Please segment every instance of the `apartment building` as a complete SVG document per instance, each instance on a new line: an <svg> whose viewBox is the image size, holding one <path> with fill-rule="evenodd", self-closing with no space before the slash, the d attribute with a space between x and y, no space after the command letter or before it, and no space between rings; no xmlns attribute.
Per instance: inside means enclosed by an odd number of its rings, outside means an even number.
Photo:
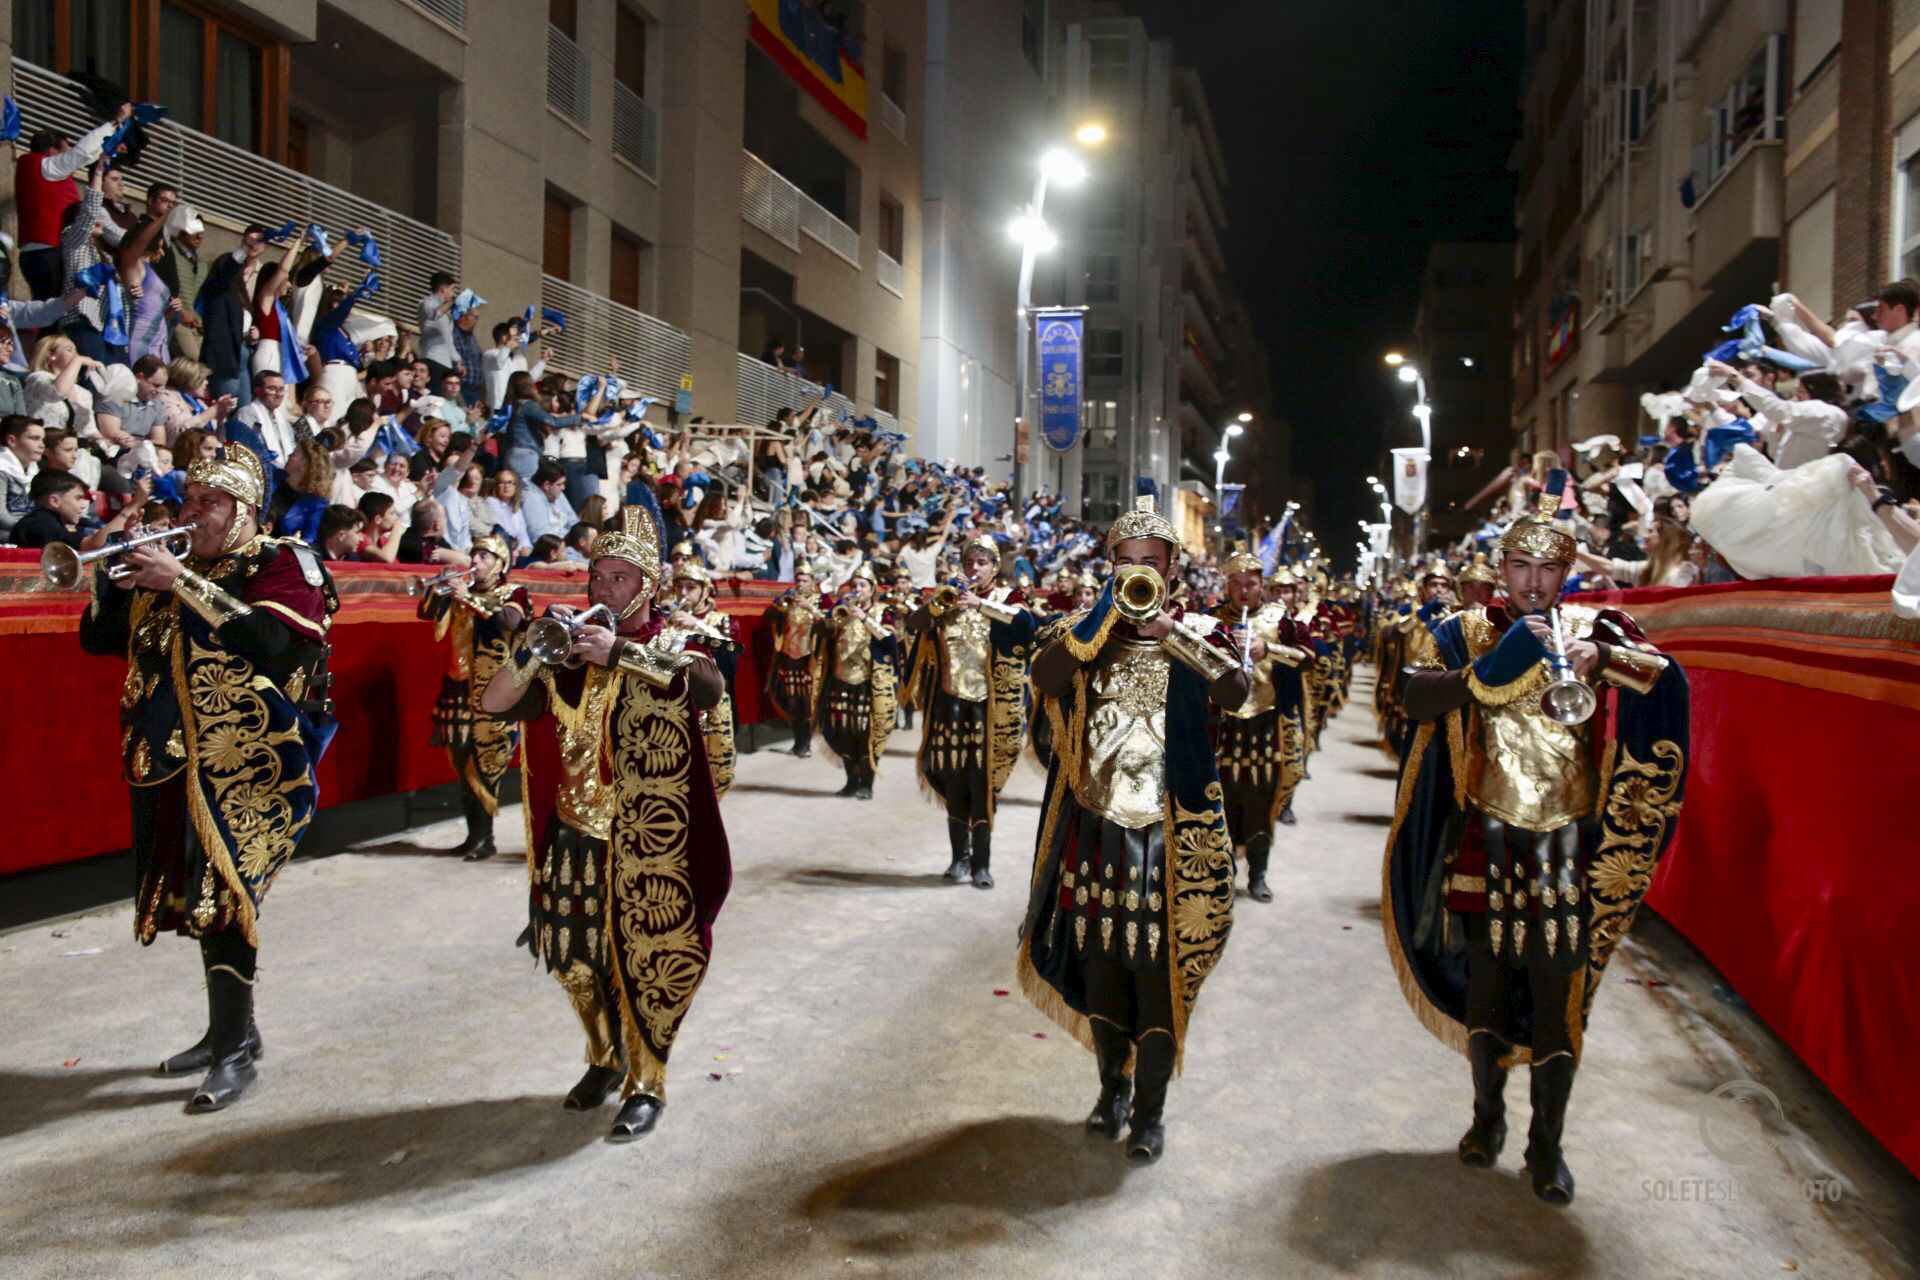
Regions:
<svg viewBox="0 0 1920 1280"><path fill-rule="evenodd" d="M536 302L569 318L552 363L568 372L604 372L612 356L643 389L715 420L761 422L830 383L839 406L913 434L920 401L922 147L927 38L924 0L842 0L847 36L823 27L816 12L773 0L221 0L0 0L12 85L29 130L52 124L76 133L92 123L65 72L96 74L171 110L132 183L175 181L221 234L252 222L317 221L334 233L368 225L382 244L387 291L376 301L405 321L434 269L449 269L489 301L487 324ZM804 347L808 383L777 373L758 358L770 339Z"/></svg>
<svg viewBox="0 0 1920 1280"><path fill-rule="evenodd" d="M1512 395L1508 357L1512 341L1511 242L1440 242L1431 247L1423 275L1411 357L1424 379L1430 403L1429 531L1452 541L1478 526L1480 518L1466 504L1507 463L1511 439L1510 410ZM1420 443L1419 422L1409 417L1387 447L1411 446Z"/></svg>

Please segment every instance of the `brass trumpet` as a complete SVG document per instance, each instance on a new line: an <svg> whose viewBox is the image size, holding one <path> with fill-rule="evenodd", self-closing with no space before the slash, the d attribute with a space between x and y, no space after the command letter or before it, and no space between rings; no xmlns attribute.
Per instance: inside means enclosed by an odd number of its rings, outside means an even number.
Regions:
<svg viewBox="0 0 1920 1280"><path fill-rule="evenodd" d="M80 552L64 544L56 543L47 545L42 551L40 569L43 580L57 590L71 590L78 586L85 566L94 561L116 557L134 548L179 538L189 538L196 526L193 522L175 528L154 531L108 544L92 551ZM110 580L118 581L134 571L126 565L109 563L103 571Z"/></svg>
<svg viewBox="0 0 1920 1280"><path fill-rule="evenodd" d="M463 578L469 578L476 572L471 566L462 568L451 568L429 577L410 577L406 580L405 591L409 596L417 598L430 593L438 594L443 592L455 582Z"/></svg>
<svg viewBox="0 0 1920 1280"><path fill-rule="evenodd" d="M731 637L696 617L690 610L680 608L675 610L667 617L666 626L671 629L693 635L697 635L711 642L731 646L733 642Z"/></svg>
<svg viewBox="0 0 1920 1280"><path fill-rule="evenodd" d="M588 609L565 618L547 617L535 620L526 631L526 645L535 657L547 665L578 669L584 660L572 653L572 644L578 631L595 620L596 616L603 617L610 628L618 621L605 605L595 605Z"/></svg>
<svg viewBox="0 0 1920 1280"><path fill-rule="evenodd" d="M1567 656L1565 638L1558 609L1550 609L1547 614L1552 630L1552 650L1547 665L1554 678L1540 693L1540 708L1543 715L1558 723L1571 726L1587 722L1597 709L1597 698L1592 688L1575 676Z"/></svg>
<svg viewBox="0 0 1920 1280"><path fill-rule="evenodd" d="M1137 624L1148 622L1162 611L1166 596L1166 584L1157 571L1149 565L1125 565L1116 570L1113 580L1113 605L1127 621Z"/></svg>

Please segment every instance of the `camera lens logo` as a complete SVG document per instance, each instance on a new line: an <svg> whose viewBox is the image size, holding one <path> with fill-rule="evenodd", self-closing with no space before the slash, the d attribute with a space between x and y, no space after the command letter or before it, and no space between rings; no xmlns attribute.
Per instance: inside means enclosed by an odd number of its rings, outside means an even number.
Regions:
<svg viewBox="0 0 1920 1280"><path fill-rule="evenodd" d="M1698 1131L1703 1144L1709 1152L1730 1164L1749 1164L1764 1159L1769 1147L1768 1124L1784 1125L1784 1111L1778 1098L1771 1090L1753 1080L1737 1079L1717 1085L1700 1103L1697 1110Z"/></svg>

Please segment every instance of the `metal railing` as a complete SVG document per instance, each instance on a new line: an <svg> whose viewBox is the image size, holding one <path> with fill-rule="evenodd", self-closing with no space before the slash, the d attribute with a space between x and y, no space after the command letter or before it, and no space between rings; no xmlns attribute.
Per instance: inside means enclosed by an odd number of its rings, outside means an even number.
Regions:
<svg viewBox="0 0 1920 1280"><path fill-rule="evenodd" d="M430 293L427 280L438 269L460 275L462 251L455 236L173 121L162 121L147 128L149 142L129 185L140 189L157 180L175 185L195 208L240 227L253 222L276 227L288 220L321 225L338 241L345 232L362 226L371 231L381 249L384 263L378 271L386 286L379 305L400 315L411 315L413 303ZM82 103L77 86L63 77L23 60L13 59L14 93L21 110L24 136L42 128L55 128L76 138L100 123ZM349 250L337 256L342 281L357 282L365 269Z"/></svg>
<svg viewBox="0 0 1920 1280"><path fill-rule="evenodd" d="M880 285L899 296L904 297L904 273L902 264L884 251L877 251L875 278Z"/></svg>
<svg viewBox="0 0 1920 1280"><path fill-rule="evenodd" d="M855 268L859 268L860 237L857 231L801 192L800 197L799 225L801 231L811 236Z"/></svg>
<svg viewBox="0 0 1920 1280"><path fill-rule="evenodd" d="M799 233L799 214L801 195L799 189L750 152L743 152L741 213L744 220L763 231L780 243L796 251L800 248Z"/></svg>
<svg viewBox="0 0 1920 1280"><path fill-rule="evenodd" d="M900 140L905 141L907 137L906 115L902 107L882 91L875 96L875 114L880 124Z"/></svg>
<svg viewBox="0 0 1920 1280"><path fill-rule="evenodd" d="M566 332L549 336L549 366L574 375L609 373L611 355L620 357L619 377L628 385L671 404L681 387L681 379L691 368L690 335L666 322L557 278L542 276L541 305L565 315Z"/></svg>
<svg viewBox="0 0 1920 1280"><path fill-rule="evenodd" d="M882 431L898 433L900 429L896 417L889 413L876 407L869 413L877 428Z"/></svg>
<svg viewBox="0 0 1920 1280"><path fill-rule="evenodd" d="M655 109L625 84L616 81L614 85L613 148L616 155L631 163L649 177L658 178L659 118Z"/></svg>
<svg viewBox="0 0 1920 1280"><path fill-rule="evenodd" d="M467 0L410 0L415 6L427 12L453 28L465 32L466 26Z"/></svg>
<svg viewBox="0 0 1920 1280"><path fill-rule="evenodd" d="M549 24L547 36L548 54L546 100L548 105L584 128L588 125L590 116L590 74L588 60L581 47L559 29Z"/></svg>
<svg viewBox="0 0 1920 1280"><path fill-rule="evenodd" d="M737 417L743 422L764 423L772 420L780 409L802 410L814 404L824 388L803 378L776 368L742 351L737 357ZM857 415L853 401L836 392L827 399L828 408L835 414Z"/></svg>

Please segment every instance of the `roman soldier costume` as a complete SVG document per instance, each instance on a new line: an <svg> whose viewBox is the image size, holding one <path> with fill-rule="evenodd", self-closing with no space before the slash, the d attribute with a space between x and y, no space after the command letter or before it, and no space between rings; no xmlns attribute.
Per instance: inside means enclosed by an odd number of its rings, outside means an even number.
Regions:
<svg viewBox="0 0 1920 1280"><path fill-rule="evenodd" d="M841 761L848 781L838 794L870 800L878 763L896 721L894 614L878 601L875 592L863 616L846 599L837 604L818 633L817 670L827 677L817 685L816 722L825 745ZM851 576L877 586L870 564L864 562Z"/></svg>
<svg viewBox="0 0 1920 1280"><path fill-rule="evenodd" d="M1676 825L1688 766L1688 696L1682 669L1653 650L1631 618L1617 610L1564 606L1555 624L1569 642L1585 638L1597 644L1598 664L1583 680L1551 653L1515 608L1467 609L1413 635L1404 698L1414 731L1403 766L1384 870L1383 919L1389 951L1404 992L1424 1025L1471 1062L1475 1120L1458 1146L1463 1162L1491 1165L1505 1141L1504 1084L1511 1066L1530 1062L1533 1115L1526 1160L1536 1194L1558 1204L1572 1199L1573 1180L1560 1151L1565 1114L1592 1003L1613 950L1627 932ZM1566 564L1574 559L1575 539L1550 514L1559 502L1550 485L1539 513L1517 519L1501 538L1502 551Z"/></svg>
<svg viewBox="0 0 1920 1280"><path fill-rule="evenodd" d="M907 685L913 702L925 712L916 768L922 788L941 802L947 814L951 851L947 878L956 882L970 878L976 887L991 888L991 840L996 801L1019 755L1028 701L1028 664L1036 623L1022 592L1001 586L979 593L983 603L976 607L959 603L959 588L949 585L909 616L908 627L915 635ZM998 559L998 548L991 537L981 536L962 551L983 550Z"/></svg>
<svg viewBox="0 0 1920 1280"><path fill-rule="evenodd" d="M639 568L647 581L616 624L612 665L545 665L524 643L510 658L512 679L526 691L507 716L523 721L522 786L527 827L531 950L564 989L584 1029L588 1069L566 1098L568 1109L596 1109L618 1083L626 1098L609 1138L627 1142L650 1131L664 1106L668 1055L711 958L712 927L731 885L730 850L705 749L699 713L685 670L690 658L656 613L636 627L629 621L652 596L661 570L655 519L644 506L622 510L623 528L600 533L591 546L591 560L620 560Z"/></svg>
<svg viewBox="0 0 1920 1280"><path fill-rule="evenodd" d="M1250 691L1245 703L1220 715L1213 734L1227 823L1234 845L1246 858L1248 895L1263 903L1273 898L1265 880L1271 854L1274 825L1288 809L1305 767L1305 693L1300 668L1314 657L1302 627L1278 603L1269 603L1243 618L1241 609L1222 603L1215 615L1221 627L1245 646L1248 632L1266 645L1265 657L1247 664ZM1223 573L1260 573L1263 567L1257 557L1241 551L1224 562Z"/></svg>
<svg viewBox="0 0 1920 1280"><path fill-rule="evenodd" d="M533 616L533 605L525 587L507 582L512 553L501 535L490 533L473 541L473 550L490 552L499 568L486 580L477 576L465 596L433 587L424 588L417 614L435 625L435 638L449 641L449 663L433 713L432 745L447 749L459 785L467 832L463 843L453 851L473 862L490 858L497 852L492 823L499 807L499 787L518 746L518 725L490 715L479 707L480 694L510 653L514 632Z"/></svg>
<svg viewBox="0 0 1920 1280"><path fill-rule="evenodd" d="M819 591L811 585L803 591L798 584L773 602L768 614L774 641L774 656L767 686L771 703L790 726L794 755L803 758L810 756L815 702L825 652L818 645L818 634L823 628L825 614Z"/></svg>
<svg viewBox="0 0 1920 1280"><path fill-rule="evenodd" d="M677 591L682 583L695 583L700 589L692 600L668 598L667 632L699 645L713 657L726 682L727 691L715 705L701 713L702 730L717 795L724 796L733 781L736 756L734 714L732 691L740 653L740 639L735 619L715 604L713 579L705 565L690 557L675 561L671 586Z"/></svg>
<svg viewBox="0 0 1920 1280"><path fill-rule="evenodd" d="M1121 617L1111 583L1091 610L1079 613L1069 631L1035 658L1033 681L1054 727L1055 758L1048 777L1026 916L1020 932L1018 972L1023 992L1097 1057L1102 1091L1087 1127L1117 1138L1131 1108L1130 1157L1156 1159L1164 1145L1162 1115L1168 1083L1180 1066L1187 1026L1201 986L1224 951L1232 919L1234 859L1207 723L1209 697L1236 706L1246 688L1233 645L1206 616L1185 615L1164 639L1151 639ZM1108 551L1132 539L1153 538L1177 548L1177 532L1145 499L1110 528Z"/></svg>
<svg viewBox="0 0 1920 1280"><path fill-rule="evenodd" d="M95 575L93 599L79 626L84 650L128 658L121 708L123 770L131 791L136 879L134 933L144 945L166 931L199 940L206 979L210 1027L199 1043L161 1064L162 1075L206 1072L187 1109L198 1112L222 1109L251 1087L264 1048L252 1014L261 905L272 882L294 852L319 803L315 768L334 727L326 670L328 627L339 602L320 557L302 543L256 535L242 540L249 508L256 516L265 497L265 473L257 457L241 445L227 445L211 459L196 459L187 470L187 484L215 488L235 499L236 513L227 546L212 560L189 556L172 592L120 588L103 572Z"/></svg>

